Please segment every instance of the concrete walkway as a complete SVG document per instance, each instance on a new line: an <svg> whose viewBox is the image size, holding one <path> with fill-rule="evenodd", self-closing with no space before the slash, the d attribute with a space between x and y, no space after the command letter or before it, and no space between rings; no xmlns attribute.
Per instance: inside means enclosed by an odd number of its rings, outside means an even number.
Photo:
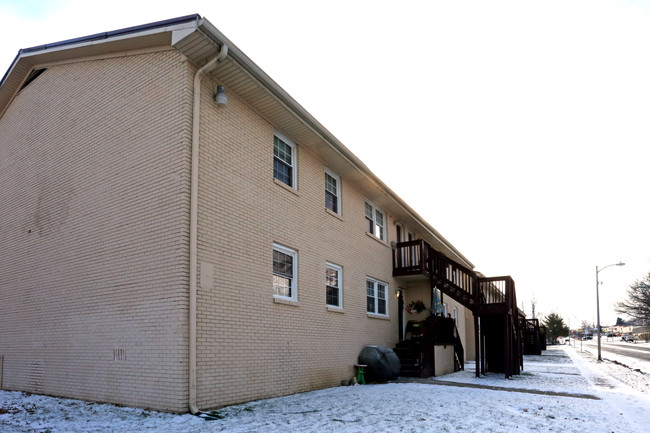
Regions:
<svg viewBox="0 0 650 433"><path fill-rule="evenodd" d="M397 380L391 383L420 383L436 385L457 387L483 389L498 391L516 392L521 393L566 397L578 398L596 400L602 399L596 395L575 393L561 392L546 390L527 389L502 386L485 385L476 383L466 383L440 380L432 378L413 378L401 377Z"/></svg>
<svg viewBox="0 0 650 433"><path fill-rule="evenodd" d="M401 377L394 383L421 383L434 385L469 388L542 395L595 400L601 400L601 398L593 392L592 383L583 376L583 372L576 365L563 346L551 346L540 355L524 355L524 369L520 375L515 375L506 380L503 374L489 373L479 378L475 377L475 363L469 361L466 365L465 370L440 377L424 378Z"/></svg>

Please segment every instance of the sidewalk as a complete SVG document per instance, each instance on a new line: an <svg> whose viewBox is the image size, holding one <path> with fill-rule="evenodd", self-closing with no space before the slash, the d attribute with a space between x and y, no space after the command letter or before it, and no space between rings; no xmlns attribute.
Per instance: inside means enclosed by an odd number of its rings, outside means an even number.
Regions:
<svg viewBox="0 0 650 433"><path fill-rule="evenodd" d="M437 378L427 379L412 379L415 381L423 383L455 385L514 392L536 393L542 395L553 395L600 400L590 382L583 377L583 372L566 351L564 346L549 346L549 348L540 355L525 355L524 360L524 367L521 375L514 375L509 379L505 379L503 374L489 373L479 378L475 377L475 363L470 361L466 365L465 370ZM407 383L411 379L405 379Z"/></svg>
<svg viewBox="0 0 650 433"><path fill-rule="evenodd" d="M192 415L175 415L122 407L4 391L0 391L0 429L3 433L34 432L197 432L374 432L494 432L621 433L650 433L650 424L646 420L650 410L650 383L647 376L613 363L598 363L587 353L582 354L567 346L552 346L540 356L525 356L523 373L506 380L502 374L490 374L476 379L472 363L466 366L466 370L433 379L404 379L397 383L331 388L284 397L250 402L213 411L214 421L207 421ZM638 385L633 388L615 378L621 377Z"/></svg>
<svg viewBox="0 0 650 433"><path fill-rule="evenodd" d="M551 346L539 356L528 355L524 357L524 370L520 376L514 376L509 380L505 380L502 375L491 373L476 379L473 362L465 370L435 379L422 379L426 382L441 384L445 383L451 386L466 386L512 392L518 392L574 398L601 400L611 406L613 410L607 413L609 418L620 416L635 429L629 431L650 432L650 423L648 419L650 412L650 376L610 361L598 362L590 351L568 346Z"/></svg>

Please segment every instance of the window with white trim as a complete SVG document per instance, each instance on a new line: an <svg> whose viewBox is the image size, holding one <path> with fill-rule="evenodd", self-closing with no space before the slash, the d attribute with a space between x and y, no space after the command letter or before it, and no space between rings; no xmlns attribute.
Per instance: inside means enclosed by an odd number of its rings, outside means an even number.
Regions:
<svg viewBox="0 0 650 433"><path fill-rule="evenodd" d="M458 309L457 307L453 307L453 317L455 324L456 327L458 327Z"/></svg>
<svg viewBox="0 0 650 433"><path fill-rule="evenodd" d="M325 175L325 202L326 208L330 210L335 213L340 214L340 179L338 175L327 169L326 168Z"/></svg>
<svg viewBox="0 0 650 433"><path fill-rule="evenodd" d="M368 233L369 233L381 240L385 240L385 217L383 212L372 203L366 200L365 205L365 216L367 225Z"/></svg>
<svg viewBox="0 0 650 433"><path fill-rule="evenodd" d="M366 283L367 295L367 313L375 314L384 316L388 316L388 298L387 300L388 286L386 283L367 277Z"/></svg>
<svg viewBox="0 0 650 433"><path fill-rule="evenodd" d="M274 178L295 189L296 187L296 147L294 143L283 135L275 131L274 138L274 164L273 168L274 174Z"/></svg>
<svg viewBox="0 0 650 433"><path fill-rule="evenodd" d="M273 244L273 279L274 297L297 301L297 252L291 249L277 244Z"/></svg>
<svg viewBox="0 0 650 433"><path fill-rule="evenodd" d="M326 263L326 304L331 307L342 308L342 267L330 263Z"/></svg>

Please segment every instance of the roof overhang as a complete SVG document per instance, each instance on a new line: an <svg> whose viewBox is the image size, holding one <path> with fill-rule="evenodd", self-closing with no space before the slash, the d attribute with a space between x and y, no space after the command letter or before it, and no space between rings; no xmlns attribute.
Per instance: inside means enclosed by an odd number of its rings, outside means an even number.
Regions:
<svg viewBox="0 0 650 433"><path fill-rule="evenodd" d="M415 227L420 227L434 239L432 246L468 268L474 268L473 264L386 185L362 162L261 69L205 18L195 14L173 19L20 50L9 69L0 82L0 118L15 97L33 70L53 64L81 59L132 53L159 48L175 48L185 55L196 67L201 66L217 55L222 45L227 44L229 49L227 58L213 74L220 82L244 100L270 123L304 148L316 154L333 170L364 191L368 198L403 223Z"/></svg>
<svg viewBox="0 0 650 433"><path fill-rule="evenodd" d="M112 55L116 53L126 53L161 47L170 46L172 33L176 30L195 27L201 17L197 14L114 31L101 33L92 35L19 50L17 55L0 82L0 118L17 94L33 69L44 67L48 65L84 58Z"/></svg>

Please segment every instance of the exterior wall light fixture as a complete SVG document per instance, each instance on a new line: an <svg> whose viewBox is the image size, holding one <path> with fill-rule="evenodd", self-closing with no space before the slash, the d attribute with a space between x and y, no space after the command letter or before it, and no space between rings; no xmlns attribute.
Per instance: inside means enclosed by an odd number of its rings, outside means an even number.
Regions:
<svg viewBox="0 0 650 433"><path fill-rule="evenodd" d="M214 95L214 99L218 105L226 105L228 101L227 95L226 95L225 91L225 87L222 85L218 85L216 94Z"/></svg>

